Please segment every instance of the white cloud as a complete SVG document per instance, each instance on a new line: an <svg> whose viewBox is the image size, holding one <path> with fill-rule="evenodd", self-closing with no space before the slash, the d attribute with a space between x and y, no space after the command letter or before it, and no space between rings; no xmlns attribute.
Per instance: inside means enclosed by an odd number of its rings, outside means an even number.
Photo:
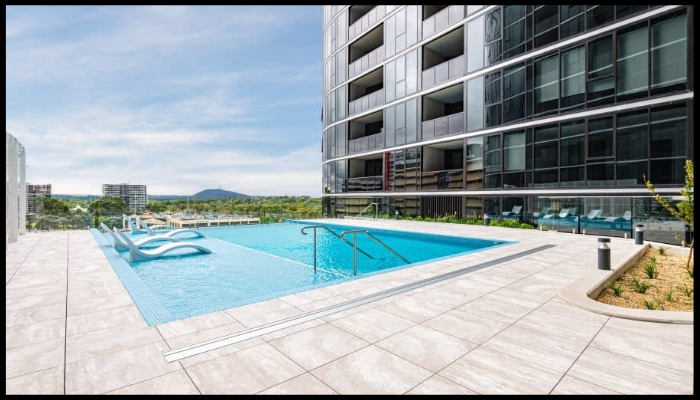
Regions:
<svg viewBox="0 0 700 400"><path fill-rule="evenodd" d="M300 106L317 107L321 99L312 85L320 86L320 64L244 63L234 70L208 67L216 59L195 59L202 69L186 70L172 60L178 57L194 57L205 49L219 57L238 57L241 47L275 42L282 29L294 23L304 14L287 7L266 9L201 7L104 7L78 11L61 8L57 14L6 19L6 94L7 104L6 129L14 133L28 151L28 181L53 184L54 193L98 194L104 182L126 182L147 184L149 194L191 194L206 188L220 187L244 193L264 195L296 194L321 195L320 123L317 117L307 121L270 121L274 108ZM85 29L81 35L54 38L44 32L53 29L71 29L77 26ZM307 82L311 88L298 93L289 88ZM267 85L252 93L243 89L264 81ZM300 131L313 138L311 144L293 136ZM20 98L25 95L31 96L33 103ZM79 22L92 22L84 27Z"/></svg>

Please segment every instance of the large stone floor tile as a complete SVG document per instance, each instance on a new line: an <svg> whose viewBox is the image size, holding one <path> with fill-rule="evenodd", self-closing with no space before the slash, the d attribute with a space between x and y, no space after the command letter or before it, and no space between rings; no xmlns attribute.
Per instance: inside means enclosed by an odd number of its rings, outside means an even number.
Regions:
<svg viewBox="0 0 700 400"><path fill-rule="evenodd" d="M64 394L63 378L64 379L63 365L60 366L20 376L6 380L6 394L57 394Z"/></svg>
<svg viewBox="0 0 700 400"><path fill-rule="evenodd" d="M187 368L188 373L196 385L203 394L249 394L256 393L276 385L305 372L304 370L276 349L268 344L261 345L208 361Z"/></svg>
<svg viewBox="0 0 700 400"><path fill-rule="evenodd" d="M431 372L392 354L375 346L370 346L311 371L319 379L340 394L399 394L404 393L431 376Z"/></svg>
<svg viewBox="0 0 700 400"><path fill-rule="evenodd" d="M551 370L503 353L481 347L472 351L449 366L438 374L442 376L464 386L469 389L482 394L547 394L552 390L562 375Z"/></svg>
<svg viewBox="0 0 700 400"><path fill-rule="evenodd" d="M374 309L362 311L340 319L330 322L334 325L354 335L371 343L378 341L396 333L406 329L414 325L412 322L385 312Z"/></svg>
<svg viewBox="0 0 700 400"><path fill-rule="evenodd" d="M47 341L39 343L31 344L6 350L6 379L12 378L27 374L64 365L64 345L65 339L59 339Z"/></svg>
<svg viewBox="0 0 700 400"><path fill-rule="evenodd" d="M269 343L289 357L304 368L310 370L334 360L368 345L369 343L341 329L329 324L328 323L299 332L295 333L273 341Z"/></svg>
<svg viewBox="0 0 700 400"><path fill-rule="evenodd" d="M455 310L446 313L425 322L420 325L431 328L477 344L482 343L509 325L506 323L487 318L477 315Z"/></svg>
<svg viewBox="0 0 700 400"><path fill-rule="evenodd" d="M693 390L693 375L663 368L657 365L601 350L589 346L572 367L567 375L592 383L623 394L691 394Z"/></svg>
<svg viewBox="0 0 700 400"><path fill-rule="evenodd" d="M154 343L72 363L66 365L66 394L101 394L121 388L172 372L182 369L178 362L167 363L161 352L168 349L163 341Z"/></svg>
<svg viewBox="0 0 700 400"><path fill-rule="evenodd" d="M337 394L336 392L323 383L316 377L309 373L305 373L259 393L262 394L304 394L309 395L316 394L320 395L329 394Z"/></svg>
<svg viewBox="0 0 700 400"><path fill-rule="evenodd" d="M108 394L132 395L141 394L199 394L199 392L183 369L163 375L110 392Z"/></svg>
<svg viewBox="0 0 700 400"><path fill-rule="evenodd" d="M377 346L433 372L437 372L462 356L477 346L477 345L430 328L421 326L415 326L376 343Z"/></svg>

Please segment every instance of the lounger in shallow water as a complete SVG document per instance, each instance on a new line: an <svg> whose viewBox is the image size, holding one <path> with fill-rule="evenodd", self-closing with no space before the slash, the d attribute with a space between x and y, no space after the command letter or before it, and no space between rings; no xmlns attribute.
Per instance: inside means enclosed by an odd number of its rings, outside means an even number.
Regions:
<svg viewBox="0 0 700 400"><path fill-rule="evenodd" d="M127 237L122 233L117 230L113 231L120 239L126 243L129 249L131 261L139 261L155 259L160 257L173 250L187 248L191 248L208 254L212 251L200 245L189 242L185 242L177 241L179 242L165 244L152 250L141 250Z"/></svg>
<svg viewBox="0 0 700 400"><path fill-rule="evenodd" d="M145 230L138 228L134 222L125 214L123 214L123 217L127 222L130 228L132 234L137 233L147 233Z"/></svg>
<svg viewBox="0 0 700 400"><path fill-rule="evenodd" d="M139 218L137 218L137 222L142 226L142 228L146 229L150 228L150 229L155 231L158 230L171 230L175 229L175 228L169 225L164 224L158 225L154 225L150 226L148 225L143 221Z"/></svg>
<svg viewBox="0 0 700 400"><path fill-rule="evenodd" d="M159 236L149 236L133 241L134 245L139 248L151 245L154 243L159 242L165 241L172 242L180 242L181 240L176 238ZM114 231L118 231L115 227L112 232L108 227L101 223L102 228L112 237L112 244L118 252L119 251L129 250L127 243L122 240L119 236L114 233Z"/></svg>
<svg viewBox="0 0 700 400"><path fill-rule="evenodd" d="M148 235L153 236L160 236L171 237L182 234L191 233L196 235L200 237L207 237L198 230L186 228L176 229L164 233L160 233L155 231L146 225L144 224L145 231Z"/></svg>

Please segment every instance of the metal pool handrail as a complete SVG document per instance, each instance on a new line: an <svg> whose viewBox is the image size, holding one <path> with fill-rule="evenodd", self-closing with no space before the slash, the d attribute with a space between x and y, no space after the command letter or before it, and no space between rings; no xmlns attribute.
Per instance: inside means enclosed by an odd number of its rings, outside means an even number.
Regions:
<svg viewBox="0 0 700 400"><path fill-rule="evenodd" d="M353 234L353 247L354 251L353 256L353 271L354 275L357 275L357 238L356 240L357 233L362 233L366 235L373 240L405 262L405 263L410 264L408 260L392 249L371 234L365 230L362 229L358 230L353 230L345 231L340 234L341 239L345 240L344 235L349 234Z"/></svg>
<svg viewBox="0 0 700 400"><path fill-rule="evenodd" d="M306 229L314 229L314 270L316 273L317 259L317 245L316 232L318 228L325 229L341 240L345 243L352 246L352 244L350 243L335 232L326 226L321 224L317 225L311 225L305 226L301 228L301 232L303 235L307 235ZM357 251L359 251L364 254L368 257L374 259L371 255L360 249L355 247Z"/></svg>

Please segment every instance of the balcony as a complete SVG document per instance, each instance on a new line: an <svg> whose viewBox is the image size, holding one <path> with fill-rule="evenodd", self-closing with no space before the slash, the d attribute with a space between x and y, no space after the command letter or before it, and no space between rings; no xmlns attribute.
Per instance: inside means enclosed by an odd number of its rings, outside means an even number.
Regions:
<svg viewBox="0 0 700 400"><path fill-rule="evenodd" d="M347 181L348 192L354 192L377 191L383 191L383 176L368 176L364 177L349 178Z"/></svg>
<svg viewBox="0 0 700 400"><path fill-rule="evenodd" d="M359 98L349 103L349 115L356 114L373 108L385 104L384 88Z"/></svg>
<svg viewBox="0 0 700 400"><path fill-rule="evenodd" d="M424 71L422 77L423 89L427 89L437 85L463 76L465 68L465 59L461 56L457 57Z"/></svg>
<svg viewBox="0 0 700 400"><path fill-rule="evenodd" d="M455 169L453 170L449 170L425 172L422 173L421 186L422 190L432 190L455 189L463 189L463 169Z"/></svg>
<svg viewBox="0 0 700 400"><path fill-rule="evenodd" d="M447 81L455 79L463 76L465 71L464 44L464 27L460 27L426 44L423 48L423 70L422 74L423 90Z"/></svg>
<svg viewBox="0 0 700 400"><path fill-rule="evenodd" d="M384 61L385 55L385 50L383 45L379 47L366 54L349 65L349 77L351 78L360 74L368 70Z"/></svg>
<svg viewBox="0 0 700 400"><path fill-rule="evenodd" d="M425 39L442 30L464 19L464 5L453 5L447 7L423 20L422 38ZM432 6L424 6L424 15L426 15L427 8Z"/></svg>
<svg viewBox="0 0 700 400"><path fill-rule="evenodd" d="M349 141L349 154L352 154L369 151L383 148L383 140L384 133L382 128L380 133L375 134L352 140Z"/></svg>
<svg viewBox="0 0 700 400"><path fill-rule="evenodd" d="M384 17L386 12L386 7L383 5L371 6L373 5L355 5L350 8L350 16L349 39L350 41L359 36L378 21Z"/></svg>
<svg viewBox="0 0 700 400"><path fill-rule="evenodd" d="M423 96L422 125L422 140L461 133L464 131L464 113L463 90L464 85L460 83Z"/></svg>
<svg viewBox="0 0 700 400"><path fill-rule="evenodd" d="M464 117L464 112L450 115L422 122L422 137L424 140L436 137L458 134L463 132Z"/></svg>
<svg viewBox="0 0 700 400"><path fill-rule="evenodd" d="M365 72L384 61L385 56L384 43L384 24L381 24L350 44L349 51L349 77L351 78Z"/></svg>

